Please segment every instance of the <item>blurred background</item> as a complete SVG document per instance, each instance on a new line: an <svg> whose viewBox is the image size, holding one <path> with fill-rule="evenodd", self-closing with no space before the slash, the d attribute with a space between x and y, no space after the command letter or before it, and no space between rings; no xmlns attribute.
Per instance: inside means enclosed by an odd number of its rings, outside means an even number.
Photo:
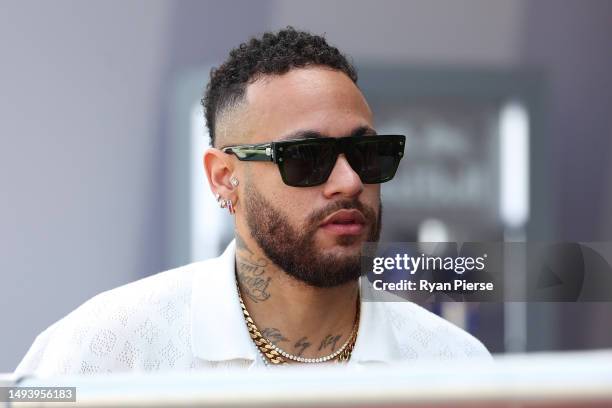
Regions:
<svg viewBox="0 0 612 408"><path fill-rule="evenodd" d="M256 1L134 1L0 1L0 371L12 371L38 333L95 294L166 269L218 254L232 235L228 216L214 204L199 164L208 140L198 103L210 69L224 59L228 50L256 34L290 25L322 35L352 58L360 73L360 84L374 111L379 131L405 133L409 139L406 157L395 180L384 186L385 221L383 240L414 241L474 240L489 241L606 241L612 238L612 48L612 0L530 0ZM546 303L440 307L439 312L472 332L495 353L612 348L612 303Z"/></svg>

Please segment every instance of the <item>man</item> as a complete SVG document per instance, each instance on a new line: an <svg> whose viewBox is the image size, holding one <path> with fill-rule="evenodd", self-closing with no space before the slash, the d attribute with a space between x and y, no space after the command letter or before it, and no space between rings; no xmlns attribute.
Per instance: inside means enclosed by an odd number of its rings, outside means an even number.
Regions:
<svg viewBox="0 0 612 408"><path fill-rule="evenodd" d="M212 72L203 102L213 148L204 154L204 167L212 190L221 205L235 216L235 239L218 258L167 271L96 296L40 334L15 372L45 376L54 374L224 367L261 367L288 364L320 364L338 362L351 364L388 363L420 359L491 358L481 342L432 313L409 302L378 303L361 301L359 285L361 244L378 240L381 226L380 184L393 178L402 155L404 136L376 135L371 110L356 84L358 74L344 56L321 37L287 28L276 33L268 33L233 50L225 63Z"/></svg>

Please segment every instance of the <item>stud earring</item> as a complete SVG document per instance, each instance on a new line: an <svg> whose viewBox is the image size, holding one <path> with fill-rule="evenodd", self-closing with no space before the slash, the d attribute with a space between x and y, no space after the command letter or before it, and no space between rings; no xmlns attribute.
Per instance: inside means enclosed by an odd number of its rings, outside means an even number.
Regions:
<svg viewBox="0 0 612 408"><path fill-rule="evenodd" d="M233 187L237 187L239 183L239 182L236 176L232 176L230 179L230 183L231 183Z"/></svg>

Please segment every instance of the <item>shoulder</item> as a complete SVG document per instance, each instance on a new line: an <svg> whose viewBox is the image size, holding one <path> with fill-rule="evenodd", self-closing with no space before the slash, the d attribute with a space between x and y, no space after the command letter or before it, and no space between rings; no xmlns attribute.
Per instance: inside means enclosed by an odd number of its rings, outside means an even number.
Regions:
<svg viewBox="0 0 612 408"><path fill-rule="evenodd" d="M41 333L37 338L15 372L19 374L35 374L41 376L61 374L88 373L131 370L140 365L158 365L164 363L151 357L165 347L175 352L189 345L189 311L194 273L207 269L207 261L187 265L153 275L96 295Z"/></svg>
<svg viewBox="0 0 612 408"><path fill-rule="evenodd" d="M491 355L484 345L476 338L464 330L445 319L414 303L405 300L401 301L384 303L388 320L396 334L400 348L405 357L425 356L429 358L449 360L463 358L476 358L491 359Z"/></svg>
<svg viewBox="0 0 612 408"><path fill-rule="evenodd" d="M101 293L91 298L64 318L64 327L75 325L79 326L88 325L96 327L100 330L111 328L119 329L124 328L133 328L143 321L160 317L172 321L173 309L179 309L184 305L189 304L194 273L198 270L202 263L194 263L156 274Z"/></svg>

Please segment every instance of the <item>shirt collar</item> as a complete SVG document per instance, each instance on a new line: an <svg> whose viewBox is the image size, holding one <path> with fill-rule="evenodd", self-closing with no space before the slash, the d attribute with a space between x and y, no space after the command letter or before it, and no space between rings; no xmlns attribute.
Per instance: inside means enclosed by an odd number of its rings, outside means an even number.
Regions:
<svg viewBox="0 0 612 408"><path fill-rule="evenodd" d="M191 308L191 326L192 348L195 357L210 361L219 361L235 359L255 360L257 352L246 327L237 292L235 273L235 241L232 241L220 257L201 262L195 273L192 291ZM395 333L388 320L385 304L380 302L370 302L362 300L359 331L350 363L363 363L376 362L391 363L399 359L399 347Z"/></svg>
<svg viewBox="0 0 612 408"><path fill-rule="evenodd" d="M205 360L214 361L237 359L256 360L256 351L245 324L238 297L235 274L235 241L232 241L220 257L204 261L195 273L192 291L191 322L192 348L195 356Z"/></svg>

